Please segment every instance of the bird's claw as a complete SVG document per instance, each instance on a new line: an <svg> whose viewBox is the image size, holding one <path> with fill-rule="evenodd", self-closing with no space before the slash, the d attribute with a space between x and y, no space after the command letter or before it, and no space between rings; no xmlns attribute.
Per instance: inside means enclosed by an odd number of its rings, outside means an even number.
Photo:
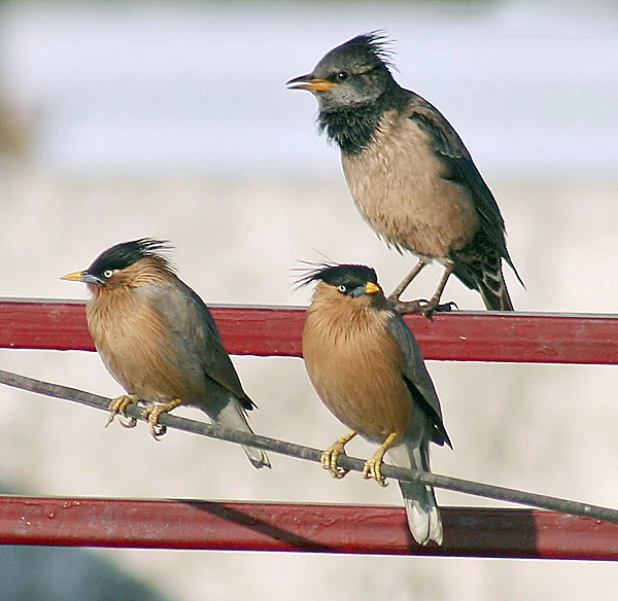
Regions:
<svg viewBox="0 0 618 601"><path fill-rule="evenodd" d="M459 310L458 306L455 302L451 301L447 302L443 304L436 303L429 301L423 307L421 310L424 316L430 318L432 313L442 313L451 312L455 310Z"/></svg>
<svg viewBox="0 0 618 601"><path fill-rule="evenodd" d="M397 437L397 432L392 432L379 447L371 458L366 461L362 472L362 476L367 479L373 479L382 487L386 486L385 478L382 473L382 465L384 456L386 452L393 444Z"/></svg>
<svg viewBox="0 0 618 601"><path fill-rule="evenodd" d="M167 429L166 425L156 424L153 426L149 423L149 430L152 436L155 441L160 441L161 437L167 433Z"/></svg>
<svg viewBox="0 0 618 601"><path fill-rule="evenodd" d="M379 452L370 459L366 461L362 472L362 476L366 479L374 479L380 486L384 487L387 485L384 477L381 470L382 460L382 455L384 454Z"/></svg>
<svg viewBox="0 0 618 601"><path fill-rule="evenodd" d="M123 419L119 417L119 423L123 428L130 429L136 427L137 423L137 419L133 417L129 418L127 418L127 421L123 421Z"/></svg>
<svg viewBox="0 0 618 601"><path fill-rule="evenodd" d="M167 428L164 424L159 424L159 418L161 414L166 413L170 411L181 404L183 400L175 399L164 404L158 403L153 403L144 409L143 414L148 423L149 431L152 437L157 441L167 432Z"/></svg>
<svg viewBox="0 0 618 601"><path fill-rule="evenodd" d="M346 455L342 444L336 443L327 449L321 454L320 461L323 468L327 470L334 479L341 479L350 471L339 466L338 465L338 459L340 455Z"/></svg>
<svg viewBox="0 0 618 601"><path fill-rule="evenodd" d="M459 308L457 304L453 301L449 301L443 304L439 304L436 309L436 312L446 312L459 311Z"/></svg>
<svg viewBox="0 0 618 601"><path fill-rule="evenodd" d="M391 302L396 312L402 315L410 313L420 313L429 319L433 313L440 312L450 312L454 310L458 310L457 304L451 301L443 304L439 304L439 299L433 299L429 300L423 299L418 299L411 301L405 301L395 300Z"/></svg>
<svg viewBox="0 0 618 601"><path fill-rule="evenodd" d="M323 468L329 471L330 475L334 478L339 479L343 478L348 472L349 470L343 468L338 465L338 459L340 455L346 455L345 450L345 445L356 436L356 431L350 431L338 440L321 454L320 461Z"/></svg>
<svg viewBox="0 0 618 601"><path fill-rule="evenodd" d="M159 418L162 413L164 413L164 408L160 405L152 405L144 409L143 414L148 423L149 431L154 440L159 441L161 437L165 434L167 429L166 426L158 423Z"/></svg>
<svg viewBox="0 0 618 601"><path fill-rule="evenodd" d="M134 417L128 418L126 411L128 406L132 404L137 404L138 398L134 395L123 395L112 400L109 405L109 415L105 427L108 427L115 419L116 415L120 414L119 422L123 428L132 428L137 425L137 421ZM122 421L122 417L129 421Z"/></svg>

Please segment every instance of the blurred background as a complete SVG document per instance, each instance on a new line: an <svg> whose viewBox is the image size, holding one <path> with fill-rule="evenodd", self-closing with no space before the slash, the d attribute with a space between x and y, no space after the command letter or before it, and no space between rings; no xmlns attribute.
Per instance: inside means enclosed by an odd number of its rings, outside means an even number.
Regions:
<svg viewBox="0 0 618 601"><path fill-rule="evenodd" d="M387 291L395 286L415 261L387 250L358 216L341 175L338 152L316 135L314 98L284 89L285 80L309 71L326 51L358 33L384 28L392 37L399 82L437 105L461 134L498 201L507 224L509 249L527 290L506 274L514 304L521 311L615 313L618 281L614 267L618 213L618 6L611 1L564 2L512 0L397 2L46 2L0 2L0 294L13 297L86 298L85 288L57 280L61 274L86 267L105 247L145 235L172 240L179 274L209 303L308 304L310 290L294 291L292 271L300 259L362 262L375 266ZM527 561L352 557L291 554L1 548L0 599L174 599L180 601L254 599L428 600L615 599L615 569L609 564ZM402 504L396 484L383 489L352 476L338 483L314 465L274 455L271 472L253 470L237 447L173 431L155 445L143 425L131 431L115 426L104 430L104 413L2 387L0 391L0 482L5 491L27 494ZM439 473L618 507L618 408L616 367L430 363L455 451L433 448L433 469ZM261 408L250 417L256 432L324 449L345 431L315 397L300 359L238 357L234 359L246 389ZM110 396L121 393L94 353L0 351L1 368ZM443 297L466 309L481 309L481 299L452 278ZM433 291L441 270L426 269L408 294L421 298ZM491 504L475 498L438 491L441 505ZM371 447L355 440L351 453L368 457Z"/></svg>

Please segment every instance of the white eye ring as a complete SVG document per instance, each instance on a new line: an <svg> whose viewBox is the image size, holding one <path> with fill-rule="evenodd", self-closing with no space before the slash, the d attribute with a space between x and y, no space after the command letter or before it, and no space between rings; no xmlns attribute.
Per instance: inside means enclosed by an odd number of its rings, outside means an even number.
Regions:
<svg viewBox="0 0 618 601"><path fill-rule="evenodd" d="M346 293L347 292L347 288L346 285L342 284L340 284L337 288L338 291L342 293Z"/></svg>
<svg viewBox="0 0 618 601"><path fill-rule="evenodd" d="M105 279L107 279L111 278L114 274L114 270L108 269L104 271L102 275L103 275Z"/></svg>

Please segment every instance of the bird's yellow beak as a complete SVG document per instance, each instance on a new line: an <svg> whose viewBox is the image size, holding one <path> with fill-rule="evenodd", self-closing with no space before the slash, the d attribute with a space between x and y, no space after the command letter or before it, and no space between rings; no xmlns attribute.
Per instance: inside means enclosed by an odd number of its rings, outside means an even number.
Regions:
<svg viewBox="0 0 618 601"><path fill-rule="evenodd" d="M86 284L99 285L105 283L100 278L85 271L79 271L64 275L60 279L68 281L72 281L81 282Z"/></svg>
<svg viewBox="0 0 618 601"><path fill-rule="evenodd" d="M64 275L60 279L68 281L72 281L81 282L87 284L98 285L106 283L97 276L92 274L87 271L79 271Z"/></svg>
<svg viewBox="0 0 618 601"><path fill-rule="evenodd" d="M285 83L289 89L294 89L307 90L313 92L323 92L327 91L334 86L339 85L335 82L314 77L311 75L304 75L292 79Z"/></svg>
<svg viewBox="0 0 618 601"><path fill-rule="evenodd" d="M60 277L61 280L74 281L80 282L84 281L85 272L79 271L77 272L70 273Z"/></svg>
<svg viewBox="0 0 618 601"><path fill-rule="evenodd" d="M365 286L365 290L366 294L374 294L380 291L380 287L376 284L372 282L367 282Z"/></svg>

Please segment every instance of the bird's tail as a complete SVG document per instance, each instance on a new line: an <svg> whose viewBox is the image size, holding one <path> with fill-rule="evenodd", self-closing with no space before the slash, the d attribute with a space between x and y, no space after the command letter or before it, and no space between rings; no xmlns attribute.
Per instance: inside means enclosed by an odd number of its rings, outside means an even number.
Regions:
<svg viewBox="0 0 618 601"><path fill-rule="evenodd" d="M418 544L425 545L432 541L440 546L443 540L443 531L441 519L433 488L427 486L421 483L399 482L404 501L409 528L413 537ZM420 448L410 443L402 444L389 450L389 454L396 465L408 469L429 471L428 442L423 442Z"/></svg>
<svg viewBox="0 0 618 601"><path fill-rule="evenodd" d="M219 412L215 420L219 424L224 427L236 430L253 433L248 423L245 412L236 398L232 397L225 407ZM267 467L271 467L268 457L264 451L253 447L242 445L242 447L252 465L257 468Z"/></svg>
<svg viewBox="0 0 618 601"><path fill-rule="evenodd" d="M503 275L502 269L499 268L495 271L485 270L477 280L478 289L480 293L486 309L497 311L512 311L514 310Z"/></svg>
<svg viewBox="0 0 618 601"><path fill-rule="evenodd" d="M497 311L514 311L502 270L502 257L496 252L491 252L483 248L479 249L473 247L474 242L458 254L455 262L454 273L465 285L471 289L479 291L486 309ZM515 272L518 278L520 276Z"/></svg>

